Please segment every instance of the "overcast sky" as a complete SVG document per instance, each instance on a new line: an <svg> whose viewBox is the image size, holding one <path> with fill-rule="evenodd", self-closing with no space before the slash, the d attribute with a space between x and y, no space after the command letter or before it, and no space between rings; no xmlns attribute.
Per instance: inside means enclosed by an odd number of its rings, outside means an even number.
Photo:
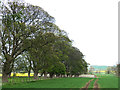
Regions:
<svg viewBox="0 0 120 90"><path fill-rule="evenodd" d="M80 49L80 50L85 56L85 60L92 65L113 65L117 64L118 60L118 1L120 0L24 0L27 2L32 4L37 5L41 7L50 14L50 15L54 17L56 21L56 25L58 25L60 29L64 30L67 32L70 39L74 40L73 45Z"/></svg>

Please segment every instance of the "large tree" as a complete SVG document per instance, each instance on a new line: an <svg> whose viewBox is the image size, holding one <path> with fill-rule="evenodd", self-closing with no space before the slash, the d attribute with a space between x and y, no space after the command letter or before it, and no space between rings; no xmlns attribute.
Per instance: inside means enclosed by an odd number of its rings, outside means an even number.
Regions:
<svg viewBox="0 0 120 90"><path fill-rule="evenodd" d="M30 39L30 43L32 44L29 44L31 48L28 49L28 51L30 55L31 61L33 62L33 66L32 68L34 72L34 78L37 79L37 75L39 70L42 70L44 74L45 78L48 71L48 70L52 65L53 67L53 63L56 62L57 62L61 59L60 56L64 56L63 52L62 54L60 49L58 49L59 43L59 42L64 41L64 42L66 41L70 42L69 38L67 41L67 39L68 37L64 35L65 33L65 32L61 30L54 24L50 23L46 23L46 27L43 27L46 29L43 31L39 32L39 34L35 35L36 36L32 39ZM29 43L29 40L28 41Z"/></svg>
<svg viewBox="0 0 120 90"><path fill-rule="evenodd" d="M83 71L86 72L86 69L87 65L84 59L83 60L83 55L77 48L73 47L72 46L71 41L68 37L65 31L59 29L57 25L54 24L55 21L53 17L51 16L41 8L40 7L31 5L26 3L12 2L8 2L8 4L3 4L3 16L2 20L3 24L3 28L0 32L0 36L2 47L2 61L3 65L2 72L2 78L3 82L7 82L8 80L8 76L12 71L16 60L21 61L18 58L21 54L22 56L25 51L29 53L28 54L27 59L23 60L22 62L28 63L20 66L18 62L19 67L27 68L29 73L31 68L34 72L34 78L37 79L38 71L41 70L46 74L46 72L48 72L52 75L54 73L58 74L59 73L65 73L65 71L72 74L79 74ZM55 66L60 66L63 68L58 67L56 70ZM49 69L52 68L53 70ZM55 63L54 65L52 64Z"/></svg>
<svg viewBox="0 0 120 90"><path fill-rule="evenodd" d="M2 75L3 73L2 78L3 82L7 82L8 80L8 74L11 73L11 72L13 68L15 59L26 50L27 47L28 46L26 42L26 39L34 38L34 35L41 30L44 30L45 23L49 22L52 23L54 22L54 18L52 17L46 12L41 8L37 6L30 5L30 4L15 2L8 2L8 4L3 4L3 12L2 10L3 15L2 20L2 24L3 26L1 31L0 32L0 38L2 42L2 53L5 59L1 62L3 62ZM27 46L26 47L22 47L25 46Z"/></svg>
<svg viewBox="0 0 120 90"><path fill-rule="evenodd" d="M50 74L50 78L53 78L54 75L58 76L57 77L61 75L65 75L66 69L64 64L59 61L55 61L57 62L53 62L53 65L52 63L51 67L48 68L48 73Z"/></svg>
<svg viewBox="0 0 120 90"><path fill-rule="evenodd" d="M72 46L68 48L68 53L69 51L68 56L68 60L65 61L66 71L67 75L72 75L70 76L75 75L77 76L83 73L86 73L87 71L87 64L85 60L83 59L84 55L83 56L82 52L80 52L78 48Z"/></svg>

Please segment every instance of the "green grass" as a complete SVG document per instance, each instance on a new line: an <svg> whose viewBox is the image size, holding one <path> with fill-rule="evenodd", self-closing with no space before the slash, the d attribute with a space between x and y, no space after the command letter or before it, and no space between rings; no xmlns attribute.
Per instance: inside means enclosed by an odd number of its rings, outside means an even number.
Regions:
<svg viewBox="0 0 120 90"><path fill-rule="evenodd" d="M31 82L28 82L29 79L27 77L24 77L20 78L10 78L9 81L12 80L13 80L13 83L10 82L3 85L3 88L80 88L84 87L89 80L94 79L91 83L90 82L89 88L93 88L94 83L97 78L82 78L78 77L68 78L62 78L46 79L45 81L42 77L42 80L34 81L32 80L34 80L33 77L30 78ZM98 82L97 82L99 86L99 88L118 88L118 77L114 76L116 75L104 74L97 74L98 80Z"/></svg>
<svg viewBox="0 0 120 90"><path fill-rule="evenodd" d="M87 82L93 78L79 78L75 77L77 78L59 78L53 79L41 80L33 82L28 82L30 83L25 82L25 83L11 84L7 84L3 85L3 88L80 88L84 87Z"/></svg>
<svg viewBox="0 0 120 90"><path fill-rule="evenodd" d="M98 78L98 83L100 88L118 88L118 77L114 76L116 75L111 75L107 74L105 75L96 75L100 78Z"/></svg>
<svg viewBox="0 0 120 90"><path fill-rule="evenodd" d="M89 84L89 88L93 88L94 87L94 83L96 79L95 77L92 82L91 80L90 86Z"/></svg>

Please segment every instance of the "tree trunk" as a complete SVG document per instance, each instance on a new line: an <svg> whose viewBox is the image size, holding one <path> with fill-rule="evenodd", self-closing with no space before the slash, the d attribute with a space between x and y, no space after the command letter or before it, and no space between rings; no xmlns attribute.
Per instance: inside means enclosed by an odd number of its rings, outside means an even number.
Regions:
<svg viewBox="0 0 120 90"><path fill-rule="evenodd" d="M30 69L28 72L28 78L30 78Z"/></svg>
<svg viewBox="0 0 120 90"><path fill-rule="evenodd" d="M50 73L50 78L53 78L54 76L54 74L52 73Z"/></svg>
<svg viewBox="0 0 120 90"><path fill-rule="evenodd" d="M10 79L11 77L11 71L8 76Z"/></svg>
<svg viewBox="0 0 120 90"><path fill-rule="evenodd" d="M8 77L10 73L11 73L14 66L14 59L10 56L7 55L6 60L6 61L3 66L2 69L2 80L3 84L4 82L8 82ZM11 66L11 64L12 64L12 65Z"/></svg>
<svg viewBox="0 0 120 90"><path fill-rule="evenodd" d="M5 73L1 73L3 74L2 77L2 83L7 82L8 82L8 75L4 72Z"/></svg>
<svg viewBox="0 0 120 90"><path fill-rule="evenodd" d="M40 77L42 77L44 73L42 72Z"/></svg>
<svg viewBox="0 0 120 90"><path fill-rule="evenodd" d="M45 70L44 75L45 80L47 77L47 72Z"/></svg>
<svg viewBox="0 0 120 90"><path fill-rule="evenodd" d="M8 76L10 73L10 63L6 62L5 62L2 69L2 82L5 83L3 82L8 82Z"/></svg>
<svg viewBox="0 0 120 90"><path fill-rule="evenodd" d="M37 81L38 77L38 71L34 71L34 79L36 79Z"/></svg>
<svg viewBox="0 0 120 90"><path fill-rule="evenodd" d="M67 78L69 76L67 73Z"/></svg>

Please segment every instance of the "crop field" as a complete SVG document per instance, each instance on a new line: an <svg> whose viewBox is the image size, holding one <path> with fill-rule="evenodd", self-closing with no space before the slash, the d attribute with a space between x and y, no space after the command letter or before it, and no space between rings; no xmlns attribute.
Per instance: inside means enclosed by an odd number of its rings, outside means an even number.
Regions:
<svg viewBox="0 0 120 90"><path fill-rule="evenodd" d="M100 88L118 88L118 77L117 77L113 75L98 75L99 78L98 83Z"/></svg>
<svg viewBox="0 0 120 90"><path fill-rule="evenodd" d="M97 84L98 84L98 88L118 88L118 77L114 76L116 75L111 75L107 74L103 75L97 74L97 78L89 78L75 77L63 78L59 78L49 79L39 78L39 80L35 81L32 80L34 80L32 76L30 79L31 80L30 82L26 82L29 80L28 79L27 77L22 78L24 77L19 78L9 79L10 80L14 80L14 83L10 83L10 82L6 84L4 84L2 88L82 88L86 87L87 83L88 85L87 89L88 88L94 88L95 81L98 79ZM27 81L23 83L22 84L21 80L25 81L25 80ZM89 82L90 81L92 82Z"/></svg>
<svg viewBox="0 0 120 90"><path fill-rule="evenodd" d="M57 79L53 79L41 80L37 81L28 83L26 82L27 83L23 83L13 84L15 85L9 84L3 85L3 88L80 88L84 87L86 83L90 80L92 79L90 78L55 78Z"/></svg>
<svg viewBox="0 0 120 90"><path fill-rule="evenodd" d="M17 77L22 76L24 77L29 75L27 74L29 73L16 73L15 77L16 76L19 76ZM30 76L33 76L34 74L35 73L30 73ZM11 73L11 76L15 75L13 74L15 73ZM0 78L2 75L3 74L0 74Z"/></svg>

